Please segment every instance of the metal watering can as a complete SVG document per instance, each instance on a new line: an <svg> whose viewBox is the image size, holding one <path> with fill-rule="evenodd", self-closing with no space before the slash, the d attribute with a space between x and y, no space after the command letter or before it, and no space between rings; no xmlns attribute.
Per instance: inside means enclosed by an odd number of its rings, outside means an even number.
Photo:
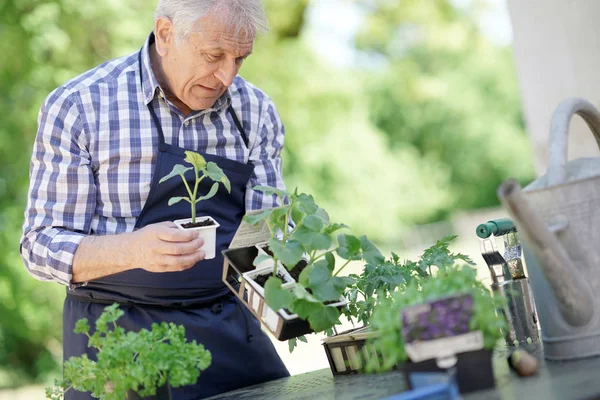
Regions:
<svg viewBox="0 0 600 400"><path fill-rule="evenodd" d="M545 358L551 360L565 360L600 355L600 158L582 158L567 162L568 127L573 114L581 116L592 131L600 148L600 112L588 101L581 99L568 99L560 104L553 115L549 147L549 164L547 174L534 181L523 190L517 182L512 180L504 183L498 188L498 196L516 224L521 235L526 263L540 321Z"/></svg>

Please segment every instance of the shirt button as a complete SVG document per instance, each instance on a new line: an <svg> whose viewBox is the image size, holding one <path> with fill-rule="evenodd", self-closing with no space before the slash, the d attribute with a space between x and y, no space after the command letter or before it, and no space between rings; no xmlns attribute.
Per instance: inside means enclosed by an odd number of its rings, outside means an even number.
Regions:
<svg viewBox="0 0 600 400"><path fill-rule="evenodd" d="M185 121L184 123L184 127L185 125L186 127L189 125L189 121Z"/></svg>

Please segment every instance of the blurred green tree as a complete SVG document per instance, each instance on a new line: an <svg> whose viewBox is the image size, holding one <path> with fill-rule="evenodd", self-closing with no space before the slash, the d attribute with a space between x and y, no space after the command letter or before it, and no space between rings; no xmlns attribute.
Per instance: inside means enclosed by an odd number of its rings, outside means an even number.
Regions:
<svg viewBox="0 0 600 400"><path fill-rule="evenodd" d="M360 49L382 56L385 61L384 73L378 75L370 88L370 118L385 135L390 146L396 149L413 149L424 162L433 162L449 174L448 194L453 200L441 208L424 213L425 219L410 222L430 222L444 217L457 209L469 209L497 205L496 187L504 180L512 176L526 183L534 177L531 146L523 128L517 82L510 49L493 45L479 30L476 16L486 2L474 0L470 8L457 8L448 0L406 0L394 2L383 0L358 0L367 16L357 40Z"/></svg>
<svg viewBox="0 0 600 400"><path fill-rule="evenodd" d="M28 169L39 107L49 92L68 79L107 59L139 47L152 27L152 10L144 1L115 2L107 0L80 2L72 0L21 0L0 2L0 94L0 192L0 385L18 385L26 381L46 379L49 373L57 373L62 355L60 343L62 338L61 311L64 289L58 285L37 282L27 274L20 257L18 249L28 184Z"/></svg>

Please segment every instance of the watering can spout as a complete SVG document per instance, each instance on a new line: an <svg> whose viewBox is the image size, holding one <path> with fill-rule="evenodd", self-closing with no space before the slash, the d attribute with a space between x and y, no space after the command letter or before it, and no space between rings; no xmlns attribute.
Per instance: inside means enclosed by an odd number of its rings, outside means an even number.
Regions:
<svg viewBox="0 0 600 400"><path fill-rule="evenodd" d="M547 227L544 221L529 204L524 195L518 182L514 180L510 180L503 183L498 190L498 196L515 223L523 239L537 259L544 274L552 290L562 317L571 326L584 326L592 319L594 301L590 287L576 267L556 235L556 231L562 231L561 235L569 235L567 223L554 229Z"/></svg>

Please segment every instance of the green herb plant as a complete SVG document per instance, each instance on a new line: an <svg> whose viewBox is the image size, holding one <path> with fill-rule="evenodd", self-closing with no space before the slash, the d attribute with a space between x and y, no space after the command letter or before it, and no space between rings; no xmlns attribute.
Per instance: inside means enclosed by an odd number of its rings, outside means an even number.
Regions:
<svg viewBox="0 0 600 400"><path fill-rule="evenodd" d="M374 357L366 359L366 370L370 372L380 372L390 370L398 364L407 360L407 356L401 331L401 310L409 306L420 304L442 297L464 293L471 293L473 298L474 312L469 329L482 331L485 349L493 349L498 341L502 336L502 330L506 328L505 320L495 312L503 303L503 299L489 291L477 278L476 270L471 264L456 264L443 265L428 278L410 281L403 290L395 292L389 297L377 304L370 319L370 325L374 332L374 339L370 339L369 343L380 357Z"/></svg>
<svg viewBox="0 0 600 400"><path fill-rule="evenodd" d="M253 189L277 197L280 205L253 215L246 215L244 220L253 225L264 221L270 230L269 249L272 255L259 254L253 263L257 265L268 259L273 260L273 271L265 285L265 301L273 310L286 309L308 321L315 332L330 332L332 327L339 322L340 312L337 308L326 305L340 300L346 289L355 283L355 278L339 275L351 261L362 260L371 263L383 262L383 256L373 243L364 236L357 237L348 233L338 233L349 228L345 225L331 222L328 213L316 204L312 196L295 191L291 194L279 189L265 186L257 186ZM293 269L304 256L307 264L300 274L297 284L290 290L282 289L282 281L277 275L277 268L279 261L289 270ZM341 266L336 266L336 255L344 260ZM297 340L291 339L290 350L295 346Z"/></svg>
<svg viewBox="0 0 600 400"><path fill-rule="evenodd" d="M231 192L230 181L219 166L213 162L207 162L202 155L192 151L185 151L186 156L184 161L192 165L192 167L186 167L180 164L175 165L169 174L160 179L159 184L175 176L180 176L187 190L189 197L176 196L169 199L168 206L172 205L184 200L190 203L192 224L196 222L196 204L204 200L212 198L218 192L219 183L223 184L227 191ZM198 196L198 188L201 181L206 177L210 178L214 182L209 192L203 196ZM185 177L186 171L194 170L195 183L192 191Z"/></svg>
<svg viewBox="0 0 600 400"><path fill-rule="evenodd" d="M406 260L402 262L397 254L393 253L389 259L378 259L373 263L367 263L361 274L351 274L350 277L354 278L355 282L347 291L346 296L350 303L343 311L347 318L352 321L356 321L360 324L367 325L377 303L389 298L395 291L404 289L410 282L422 280L432 275L432 271L449 267L460 261L473 266L472 261L466 256L459 253L455 254L449 250L449 245L457 236L448 236L439 240L432 246L426 249L417 261Z"/></svg>
<svg viewBox="0 0 600 400"><path fill-rule="evenodd" d="M169 323L153 324L151 330L143 329L138 332L127 332L115 322L125 313L114 304L105 308L95 324L95 332L90 335L90 327L87 319L80 319L76 324L75 333L85 334L89 338L88 346L98 350L97 361L90 360L86 354L79 357L72 357L64 363L64 380L55 382L55 386L46 389L46 398L54 400L60 400L68 390L91 392L92 397L104 400L125 400L129 391L137 392L142 397L156 394L156 389L168 383L172 387L179 387L196 383L202 371L208 368L212 361L210 352L201 344L186 341L184 327Z"/></svg>

